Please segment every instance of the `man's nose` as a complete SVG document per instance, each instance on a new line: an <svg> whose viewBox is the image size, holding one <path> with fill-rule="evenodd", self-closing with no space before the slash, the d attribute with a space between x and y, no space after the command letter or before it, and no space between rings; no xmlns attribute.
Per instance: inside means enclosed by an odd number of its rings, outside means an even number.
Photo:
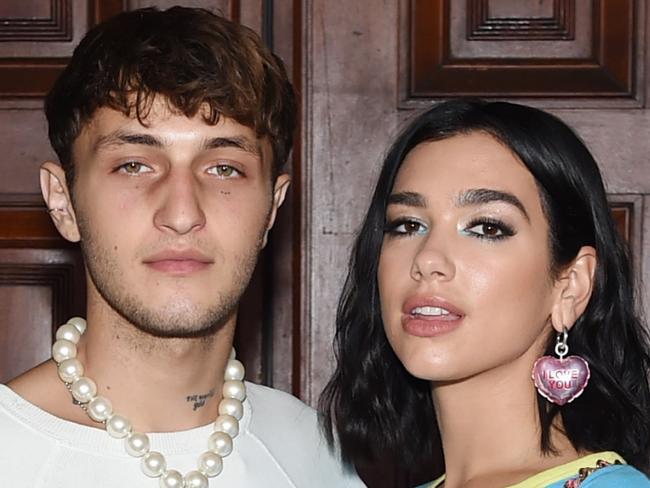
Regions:
<svg viewBox="0 0 650 488"><path fill-rule="evenodd" d="M159 204L154 217L154 225L161 230L170 231L182 235L202 228L205 224L205 216L200 199L200 186L194 175L190 171L178 170L170 173L161 184Z"/></svg>

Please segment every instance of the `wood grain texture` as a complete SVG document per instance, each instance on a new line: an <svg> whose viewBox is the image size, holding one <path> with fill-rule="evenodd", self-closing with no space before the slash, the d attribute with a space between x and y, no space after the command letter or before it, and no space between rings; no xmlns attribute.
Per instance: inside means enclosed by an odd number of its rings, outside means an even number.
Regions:
<svg viewBox="0 0 650 488"><path fill-rule="evenodd" d="M240 0L186 0L182 1L174 0L127 0L127 10L134 10L140 8L151 7L155 6L163 10L170 8L176 5L181 5L187 7L195 7L208 9L225 17L235 21L239 21ZM258 0L254 0L256 4Z"/></svg>
<svg viewBox="0 0 650 488"><path fill-rule="evenodd" d="M269 282L267 298L269 306L268 315L271 321L270 328L272 333L269 337L268 376L269 384L284 391L299 394L300 363L300 314L294 310L300 310L300 281L301 237L299 229L301 201L301 160L300 127L294 136L294 149L285 169L293 178L284 203L278 212L275 225L269 236L268 253L271 257L268 269ZM272 38L273 50L284 62L299 97L302 80L302 61L301 0L274 0L273 5L273 16Z"/></svg>
<svg viewBox="0 0 650 488"><path fill-rule="evenodd" d="M476 40L491 38L505 40L513 40L518 39L527 41L542 40L571 40L575 39L576 13L576 0L544 0L532 2L517 2L481 0L468 0L465 6L466 11L467 25L466 40Z"/></svg>
<svg viewBox="0 0 650 488"><path fill-rule="evenodd" d="M98 22L121 11L123 7L122 0L52 0L45 19L37 17L27 22L20 17L24 14L24 9L13 3L4 5L3 12L6 19L14 19L14 22L0 22L0 68L0 98L40 98L45 94L65 65L75 46L81 39L87 30ZM40 23L51 24L49 33L39 27ZM16 23L22 26L19 30Z"/></svg>
<svg viewBox="0 0 650 488"><path fill-rule="evenodd" d="M402 37L408 42L407 55L403 62L408 66L403 82L407 87L406 98L434 98L462 94L484 96L507 96L619 98L635 98L634 83L635 75L634 54L636 9L633 0L606 0L577 3L575 37L570 33L558 40L540 40L537 31L523 28L520 18L504 17L501 22L514 19L508 31L517 33L517 42L507 42L502 28L501 38L492 39L490 35L477 39L467 35L467 26L477 25L471 18L487 18L480 10L485 2L468 2L467 7L479 10L475 12L462 8L461 3L448 0L411 0L408 4L406 21L399 24L410 33ZM535 21L531 14L528 22Z"/></svg>
<svg viewBox="0 0 650 488"><path fill-rule="evenodd" d="M48 358L55 328L71 316L83 314L85 298L84 286L85 282L84 271L78 249L50 249L46 250L32 249L0 249L0 308L3 312L0 330L0 382L4 382Z"/></svg>
<svg viewBox="0 0 650 488"><path fill-rule="evenodd" d="M397 76L397 5L390 1L356 2L352 3L341 0L316 0L305 5L305 46L308 63L305 67L306 84L303 88L305 109L305 124L303 128L303 259L302 356L303 366L301 397L314 405L331 371L332 357L332 340L335 327L335 311L341 286L346 272L351 242L366 208L379 163L389 141L393 138L398 122L395 87ZM381 15L368 15L368 12L381 12Z"/></svg>
<svg viewBox="0 0 650 488"><path fill-rule="evenodd" d="M0 41L9 42L19 42L71 41L72 37L72 19L71 15L72 5L72 0L52 0L48 3L44 2L38 4L23 2L6 1L0 9Z"/></svg>
<svg viewBox="0 0 650 488"><path fill-rule="evenodd" d="M647 199L650 194L650 161L648 157L650 149L650 141L647 136L650 132L650 110L588 110L554 110L553 112L574 128L584 140L594 155L601 169L608 193L614 196L611 200L626 199L635 203L631 221L633 257L639 278L642 284L640 294L644 305L646 316L650 316L650 263L647 244L649 236Z"/></svg>

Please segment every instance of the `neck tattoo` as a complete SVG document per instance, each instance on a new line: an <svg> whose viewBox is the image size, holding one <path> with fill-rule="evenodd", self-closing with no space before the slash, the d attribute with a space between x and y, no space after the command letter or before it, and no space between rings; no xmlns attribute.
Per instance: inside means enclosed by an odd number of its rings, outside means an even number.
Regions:
<svg viewBox="0 0 650 488"><path fill-rule="evenodd" d="M124 440L124 446L127 453L135 458L140 458L142 472L152 478L159 478L159 487L164 488L209 488L209 478L219 475L222 470L223 463L222 459L230 454L233 448L233 438L239 434L239 422L243 415L243 402L246 396L243 364L237 360L233 348L225 371L222 393L223 397L218 407L219 414L214 423L214 431L208 439L208 449L198 457L197 469L182 475L179 471L167 468L166 458L160 453L151 450L149 436L134 430L129 419L113 411L112 405L108 398L97 395L97 386L93 380L85 376L83 366L77 358L77 344L86 329L86 320L75 316L56 331L56 341L52 348L52 356L58 367L58 375L72 395L73 403L80 406L93 421L104 424L106 431L111 437Z"/></svg>

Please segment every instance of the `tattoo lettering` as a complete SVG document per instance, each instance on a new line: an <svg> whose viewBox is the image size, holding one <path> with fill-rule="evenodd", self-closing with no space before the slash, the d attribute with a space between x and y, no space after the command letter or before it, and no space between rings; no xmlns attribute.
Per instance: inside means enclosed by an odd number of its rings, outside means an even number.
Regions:
<svg viewBox="0 0 650 488"><path fill-rule="evenodd" d="M186 396L186 401L193 404L193 410L195 411L205 405L207 399L213 397L215 392L212 388L208 393L202 394L198 394L190 395Z"/></svg>

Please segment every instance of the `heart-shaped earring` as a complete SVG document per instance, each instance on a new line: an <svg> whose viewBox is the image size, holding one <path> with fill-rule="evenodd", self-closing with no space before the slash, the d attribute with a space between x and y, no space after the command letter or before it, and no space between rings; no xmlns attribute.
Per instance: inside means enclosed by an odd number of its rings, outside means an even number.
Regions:
<svg viewBox="0 0 650 488"><path fill-rule="evenodd" d="M539 393L550 401L560 406L572 401L582 393L587 385L590 377L589 364L580 356L573 356L565 357L568 352L568 331L565 326L562 332L558 334L555 348L555 352L558 358L550 356L543 356L536 361L533 367L532 376L535 385Z"/></svg>

